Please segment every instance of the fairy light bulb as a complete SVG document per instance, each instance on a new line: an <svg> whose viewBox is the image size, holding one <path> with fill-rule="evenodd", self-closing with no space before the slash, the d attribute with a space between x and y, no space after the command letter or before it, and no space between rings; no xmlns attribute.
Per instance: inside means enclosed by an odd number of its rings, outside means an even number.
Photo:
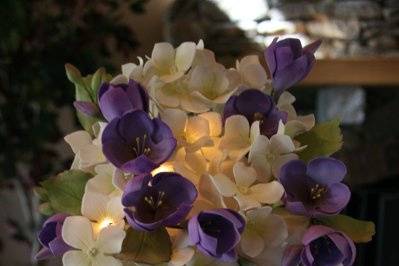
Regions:
<svg viewBox="0 0 399 266"><path fill-rule="evenodd" d="M168 163L165 163L163 164L159 167L153 170L151 173L153 176L159 173L164 172L173 172L174 170L172 164Z"/></svg>
<svg viewBox="0 0 399 266"><path fill-rule="evenodd" d="M98 227L100 231L105 228L113 224L114 223L113 219L112 219L108 217L105 218L98 223Z"/></svg>

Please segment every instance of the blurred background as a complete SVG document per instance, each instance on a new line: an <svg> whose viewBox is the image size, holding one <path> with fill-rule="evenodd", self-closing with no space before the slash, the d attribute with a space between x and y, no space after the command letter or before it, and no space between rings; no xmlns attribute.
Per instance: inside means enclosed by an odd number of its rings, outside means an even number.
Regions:
<svg viewBox="0 0 399 266"><path fill-rule="evenodd" d="M344 149L335 155L345 161L350 171L346 180L353 190L352 200L346 211L357 218L373 220L376 224L377 234L371 243L358 246L357 265L399 266L397 247L399 211L399 0L147 0L58 0L0 0L0 255L0 266L32 265L32 254L37 247L34 235L42 220L37 211L37 200L30 189L45 178L70 166L72 153L63 141L63 136L79 128L71 104L74 97L74 88L66 79L64 68L66 62L74 64L85 74L93 72L102 65L111 73L119 73L121 64L136 61L137 56L150 55L154 42L168 41L176 45L184 41L196 41L203 39L206 47L214 51L220 61L228 67L234 65L236 59L248 54L258 54L261 58L264 47L276 36L295 36L305 44L320 38L323 43L317 54L318 60L310 76L292 91L297 98L296 107L303 114L314 112L319 122L337 117L341 119L344 136ZM56 260L42 265L58 265Z"/></svg>

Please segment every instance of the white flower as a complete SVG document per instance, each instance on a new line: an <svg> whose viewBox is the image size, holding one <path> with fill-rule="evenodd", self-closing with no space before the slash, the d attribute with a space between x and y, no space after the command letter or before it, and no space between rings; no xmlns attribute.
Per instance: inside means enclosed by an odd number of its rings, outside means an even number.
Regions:
<svg viewBox="0 0 399 266"><path fill-rule="evenodd" d="M257 179L257 172L251 167L246 166L243 162L238 162L233 166L234 179L234 183L230 178L223 174L218 174L212 177L214 183L220 194L226 197L234 197L237 201L241 210L244 210L261 207L262 204L272 204L278 202L284 194L284 189L280 183L276 181L274 181L267 183L255 183Z"/></svg>
<svg viewBox="0 0 399 266"><path fill-rule="evenodd" d="M281 259L285 246L285 242L288 235L287 227L283 219L279 216L271 213L273 208L267 206L261 208L250 210L245 213L247 223L244 231L241 237L240 246L240 251L253 259L250 259L257 264L255 265L269 265L274 266L281 265Z"/></svg>
<svg viewBox="0 0 399 266"><path fill-rule="evenodd" d="M72 133L64 137L65 141L69 144L75 154L75 158L73 163L70 169L80 169L85 170L98 164L106 162L106 159L102 151L101 145L98 139L93 140L88 132L81 130Z"/></svg>
<svg viewBox="0 0 399 266"><path fill-rule="evenodd" d="M138 57L139 64L132 63L128 63L121 66L122 74L120 74L114 77L110 82L112 84L127 84L130 78L136 81L145 86L149 81L149 79L151 76L149 72L150 71L146 71L143 59L140 57Z"/></svg>
<svg viewBox="0 0 399 266"><path fill-rule="evenodd" d="M124 217L125 215L123 209L124 208L121 202L121 196L109 196L99 193L88 191L86 190L83 196L82 201L81 209L82 215L86 217L95 222L93 226L94 232L96 234L106 227L111 226L116 226L122 228L125 226Z"/></svg>
<svg viewBox="0 0 399 266"><path fill-rule="evenodd" d="M194 42L184 42L175 50L170 43L163 42L155 44L152 52L151 59L148 61L150 65L149 67L154 69L154 74L158 76L163 82L168 83L172 82L182 77L185 73L191 66L196 52L197 47Z"/></svg>
<svg viewBox="0 0 399 266"><path fill-rule="evenodd" d="M107 163L105 164L100 164L95 166L94 170L95 176L88 181L85 188L85 191L97 192L106 195L119 195L123 189L119 188L115 183L115 179L119 178L120 170L114 167L112 164Z"/></svg>
<svg viewBox="0 0 399 266"><path fill-rule="evenodd" d="M112 226L107 227L100 231L97 238L94 234L91 222L86 217L78 216L70 216L65 219L62 229L62 237L65 242L76 250L69 251L64 254L62 260L64 266L122 266L121 262L111 255L120 253L123 241L126 234L121 228Z"/></svg>
<svg viewBox="0 0 399 266"><path fill-rule="evenodd" d="M190 72L189 87L194 90L193 94L197 96L204 101L207 105L211 107L215 104L224 104L228 99L235 91L229 85L229 80L226 74L226 70L223 65L215 63L216 64L199 65L194 67L194 69Z"/></svg>
<svg viewBox="0 0 399 266"><path fill-rule="evenodd" d="M161 118L172 130L178 142L178 146L185 148L187 152L194 152L203 147L213 146L213 142L212 137L216 137L219 136L222 130L222 123L220 114L213 112L209 112L194 116L188 117L187 113L178 109L166 109L161 112Z"/></svg>
<svg viewBox="0 0 399 266"><path fill-rule="evenodd" d="M263 180L270 180L273 176L277 178L281 167L286 163L291 160L298 159L298 155L294 153L296 149L294 144L292 140L289 136L282 134L278 133L274 135L269 139L263 135L258 135L255 140L251 146L249 153L248 160L253 167L258 171L259 177Z"/></svg>
<svg viewBox="0 0 399 266"><path fill-rule="evenodd" d="M255 122L250 126L248 120L244 116L238 115L234 115L227 118L225 124L224 130L224 134L220 140L219 149L227 153L228 157L232 159L239 160L248 153L251 144L257 135L259 135L259 121Z"/></svg>
<svg viewBox="0 0 399 266"><path fill-rule="evenodd" d="M187 264L192 258L193 257L195 252L194 248L190 246L190 242L189 240L188 233L185 231L180 229L176 229L168 228L167 230L172 242L172 254L170 260L167 265L170 266L183 266Z"/></svg>
<svg viewBox="0 0 399 266"><path fill-rule="evenodd" d="M245 57L241 59L241 61L236 60L236 69L240 77L240 84L250 88L262 89L268 81L266 72L262 65L260 64L258 56L254 55L250 55Z"/></svg>
<svg viewBox="0 0 399 266"><path fill-rule="evenodd" d="M153 79L149 86L150 88L150 94L156 101L160 106L170 108L179 108L185 111L190 112L197 113L201 113L205 112L209 110L209 106L200 99L198 95L194 95L193 90L188 83L188 78L189 77L185 76L177 80L169 83L166 83L160 80L155 80Z"/></svg>
<svg viewBox="0 0 399 266"><path fill-rule="evenodd" d="M292 138L299 134L307 131L314 127L315 123L315 118L313 114L308 115L304 116L298 116L295 109L292 104L294 103L296 99L293 95L286 91L285 90L279 98L277 106L280 111L284 111L288 113L287 123L285 124L284 133Z"/></svg>

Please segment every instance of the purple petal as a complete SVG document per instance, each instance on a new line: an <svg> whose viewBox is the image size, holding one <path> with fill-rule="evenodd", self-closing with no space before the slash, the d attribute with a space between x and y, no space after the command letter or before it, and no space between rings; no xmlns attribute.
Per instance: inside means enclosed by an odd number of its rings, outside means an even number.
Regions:
<svg viewBox="0 0 399 266"><path fill-rule="evenodd" d="M143 174L145 175L139 175L135 176L130 180L128 182L125 187L125 189L122 198L122 205L126 207L134 205L138 202L140 195L141 197L140 193L136 193L143 189L143 187L147 186L152 177L152 176L148 174L147 175Z"/></svg>
<svg viewBox="0 0 399 266"><path fill-rule="evenodd" d="M126 93L131 103L134 108L134 110L142 110L146 112L148 112L149 108L149 97L147 91L137 82L131 79L130 78L128 85L126 89Z"/></svg>
<svg viewBox="0 0 399 266"><path fill-rule="evenodd" d="M45 247L44 247L35 255L35 259L38 260L42 260L47 259L53 256L53 255L50 250L51 249L49 249Z"/></svg>
<svg viewBox="0 0 399 266"><path fill-rule="evenodd" d="M300 262L300 257L301 253L304 248L302 245L291 245L285 249L282 261L282 266L298 266Z"/></svg>
<svg viewBox="0 0 399 266"><path fill-rule="evenodd" d="M195 245L200 241L199 234L199 226L197 218L198 220L198 215L196 215L191 218L188 223L188 231L190 243L193 245Z"/></svg>
<svg viewBox="0 0 399 266"><path fill-rule="evenodd" d="M284 123L288 122L287 121L288 115L285 111L280 111L276 108L272 108L274 109L270 112L268 116L263 119L260 128L262 134L270 138L272 136L276 134L278 130L280 120Z"/></svg>
<svg viewBox="0 0 399 266"><path fill-rule="evenodd" d="M111 86L108 90L104 92L102 96L99 99L99 105L102 113L107 121L111 121L115 118L120 117L125 113L134 109L128 97L126 92L120 87L115 87Z"/></svg>
<svg viewBox="0 0 399 266"><path fill-rule="evenodd" d="M278 37L275 37L272 42L267 48L264 53L265 58L271 75L273 77L275 72L277 68L277 63L275 55L275 51L277 40L278 42Z"/></svg>
<svg viewBox="0 0 399 266"><path fill-rule="evenodd" d="M279 93L291 87L306 77L311 70L315 60L314 56L311 54L305 54L298 58L291 64L285 68L277 71L273 78L272 84L274 89Z"/></svg>
<svg viewBox="0 0 399 266"><path fill-rule="evenodd" d="M311 43L304 47L303 48L303 52L305 53L309 53L314 54L318 48L319 48L322 42L322 40L318 40L316 41Z"/></svg>
<svg viewBox="0 0 399 266"><path fill-rule="evenodd" d="M225 123L226 119L231 116L237 114L238 112L235 108L236 101L238 97L239 96L234 95L229 98L224 107L223 114L223 123Z"/></svg>
<svg viewBox="0 0 399 266"><path fill-rule="evenodd" d="M118 127L118 131L120 135L125 139L126 143L136 144L136 138L138 137L143 138L145 134L149 138L152 136L154 129L153 121L151 119L148 114L141 110L137 110L126 114L119 120Z"/></svg>
<svg viewBox="0 0 399 266"><path fill-rule="evenodd" d="M64 242L62 238L62 236L60 236L56 238L49 243L49 247L54 256L61 256L66 252L72 249L71 248L71 247Z"/></svg>
<svg viewBox="0 0 399 266"><path fill-rule="evenodd" d="M335 232L334 230L328 227L321 225L313 225L306 231L302 239L302 244L306 245L305 246L310 244L313 241L321 237Z"/></svg>
<svg viewBox="0 0 399 266"><path fill-rule="evenodd" d="M345 176L347 172L345 164L337 159L325 157L322 157L311 160L308 164L307 171L307 175L309 175L316 183L328 186L335 183L341 182Z"/></svg>
<svg viewBox="0 0 399 266"><path fill-rule="evenodd" d="M285 190L286 194L287 200L291 201L292 199L296 199L304 201L308 198L307 188L306 185L308 181L308 177L306 175L306 165L303 161L299 160L293 160L283 165L280 171L279 179Z"/></svg>
<svg viewBox="0 0 399 266"><path fill-rule="evenodd" d="M321 202L318 207L319 208L321 212L328 214L336 214L340 212L341 210L345 208L349 201L351 196L351 193L348 187L344 184L340 183L338 183L331 185L328 189L328 191L325 197Z"/></svg>
<svg viewBox="0 0 399 266"><path fill-rule="evenodd" d="M141 174L150 173L151 171L159 166L159 164L156 164L145 155L140 155L140 156L123 164L124 165L120 166L121 170L137 175Z"/></svg>
<svg viewBox="0 0 399 266"><path fill-rule="evenodd" d="M73 104L76 110L88 116L93 116L97 115L98 111L98 109L96 105L94 103L86 101L74 101Z"/></svg>
<svg viewBox="0 0 399 266"><path fill-rule="evenodd" d="M309 246L306 246L303 250L301 254L301 262L303 265L304 266L314 266L314 258L312 254Z"/></svg>
<svg viewBox="0 0 399 266"><path fill-rule="evenodd" d="M307 216L309 215L313 216L312 210L308 210L301 201L286 201L285 204L285 208L294 214Z"/></svg>
<svg viewBox="0 0 399 266"><path fill-rule="evenodd" d="M258 90L254 89L250 89L242 92L237 98L235 106L239 113L245 116L251 123L254 119L254 114L259 113L263 115L267 115L273 106L273 101L271 97Z"/></svg>
<svg viewBox="0 0 399 266"><path fill-rule="evenodd" d="M295 60L293 52L290 46L284 46L282 47L276 47L275 52L276 57L278 60L277 71L279 71L290 65Z"/></svg>
<svg viewBox="0 0 399 266"><path fill-rule="evenodd" d="M51 223L47 223L40 232L38 236L38 239L41 244L46 247L48 247L49 242L55 238L57 237L56 232L57 223L55 222L49 222Z"/></svg>
<svg viewBox="0 0 399 266"><path fill-rule="evenodd" d="M220 258L221 261L229 262L233 262L237 261L237 252L234 248L230 250L230 251L223 253L221 257Z"/></svg>

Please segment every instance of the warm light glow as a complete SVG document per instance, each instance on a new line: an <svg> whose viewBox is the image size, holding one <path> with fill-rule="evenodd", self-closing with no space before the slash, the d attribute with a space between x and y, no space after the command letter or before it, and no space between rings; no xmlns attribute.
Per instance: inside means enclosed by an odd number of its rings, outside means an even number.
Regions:
<svg viewBox="0 0 399 266"><path fill-rule="evenodd" d="M159 167L153 170L151 173L153 176L161 172L173 172L174 170L172 164L168 163L165 163L163 164Z"/></svg>
<svg viewBox="0 0 399 266"><path fill-rule="evenodd" d="M105 228L113 224L114 223L113 219L112 219L108 217L105 218L98 223L98 227L99 231L100 231Z"/></svg>

